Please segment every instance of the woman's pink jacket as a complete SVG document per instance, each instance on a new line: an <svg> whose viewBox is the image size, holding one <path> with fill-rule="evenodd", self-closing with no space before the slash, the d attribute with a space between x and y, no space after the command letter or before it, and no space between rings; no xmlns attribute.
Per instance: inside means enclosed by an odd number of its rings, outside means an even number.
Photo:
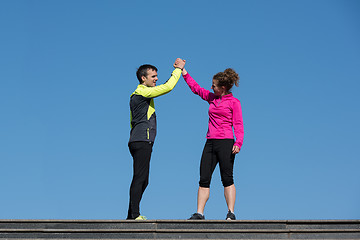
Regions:
<svg viewBox="0 0 360 240"><path fill-rule="evenodd" d="M232 93L222 96L217 96L213 93L208 90L201 88L197 82L188 73L182 76L190 88L192 92L200 96L201 98L209 103L209 119L208 130L206 138L209 139L234 139L233 131L235 135L235 141L234 145L238 146L240 150L243 143L244 132L241 105L239 100L237 98L233 97Z"/></svg>

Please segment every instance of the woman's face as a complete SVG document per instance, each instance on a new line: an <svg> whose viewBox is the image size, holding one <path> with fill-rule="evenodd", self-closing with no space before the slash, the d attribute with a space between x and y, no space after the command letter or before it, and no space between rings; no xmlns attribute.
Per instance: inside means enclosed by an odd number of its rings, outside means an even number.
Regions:
<svg viewBox="0 0 360 240"><path fill-rule="evenodd" d="M226 95L225 94L225 87L223 86L219 86L218 84L218 80L213 79L212 81L212 85L211 89L213 90L215 95L218 96Z"/></svg>

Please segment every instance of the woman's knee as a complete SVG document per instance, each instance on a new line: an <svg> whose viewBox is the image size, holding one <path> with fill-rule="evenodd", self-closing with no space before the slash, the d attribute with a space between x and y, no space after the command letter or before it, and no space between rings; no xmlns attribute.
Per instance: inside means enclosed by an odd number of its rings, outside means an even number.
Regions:
<svg viewBox="0 0 360 240"><path fill-rule="evenodd" d="M199 185L201 187L206 188L210 188L210 184L211 180L209 179L204 179L200 178Z"/></svg>
<svg viewBox="0 0 360 240"><path fill-rule="evenodd" d="M223 186L223 187L227 187L233 185L234 183L233 177L231 176L226 176L228 177L223 177L221 178Z"/></svg>

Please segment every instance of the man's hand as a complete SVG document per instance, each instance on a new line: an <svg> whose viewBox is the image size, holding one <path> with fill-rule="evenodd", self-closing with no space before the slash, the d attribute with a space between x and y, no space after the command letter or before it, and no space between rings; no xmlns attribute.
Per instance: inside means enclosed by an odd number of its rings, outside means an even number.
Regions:
<svg viewBox="0 0 360 240"><path fill-rule="evenodd" d="M234 145L232 149L232 153L235 154L239 153L240 149L237 145Z"/></svg>
<svg viewBox="0 0 360 240"><path fill-rule="evenodd" d="M176 68L184 69L185 63L187 61L180 58L177 58L175 61L174 65L172 65Z"/></svg>

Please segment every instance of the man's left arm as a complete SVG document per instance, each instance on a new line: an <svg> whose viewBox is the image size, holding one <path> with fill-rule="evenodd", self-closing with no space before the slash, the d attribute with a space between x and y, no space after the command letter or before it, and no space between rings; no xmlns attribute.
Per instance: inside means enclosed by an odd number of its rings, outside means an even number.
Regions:
<svg viewBox="0 0 360 240"><path fill-rule="evenodd" d="M173 71L170 78L163 84L153 87L146 88L146 96L144 97L153 98L158 97L162 95L166 94L173 90L177 83L181 75L182 69L178 68L177 68L173 70Z"/></svg>
<svg viewBox="0 0 360 240"><path fill-rule="evenodd" d="M169 77L168 81L163 84L153 87L147 87L141 88L136 90L136 94L142 95L143 97L150 98L155 98L170 92L176 85L181 75L182 69L178 68L176 68L172 73L170 79Z"/></svg>

